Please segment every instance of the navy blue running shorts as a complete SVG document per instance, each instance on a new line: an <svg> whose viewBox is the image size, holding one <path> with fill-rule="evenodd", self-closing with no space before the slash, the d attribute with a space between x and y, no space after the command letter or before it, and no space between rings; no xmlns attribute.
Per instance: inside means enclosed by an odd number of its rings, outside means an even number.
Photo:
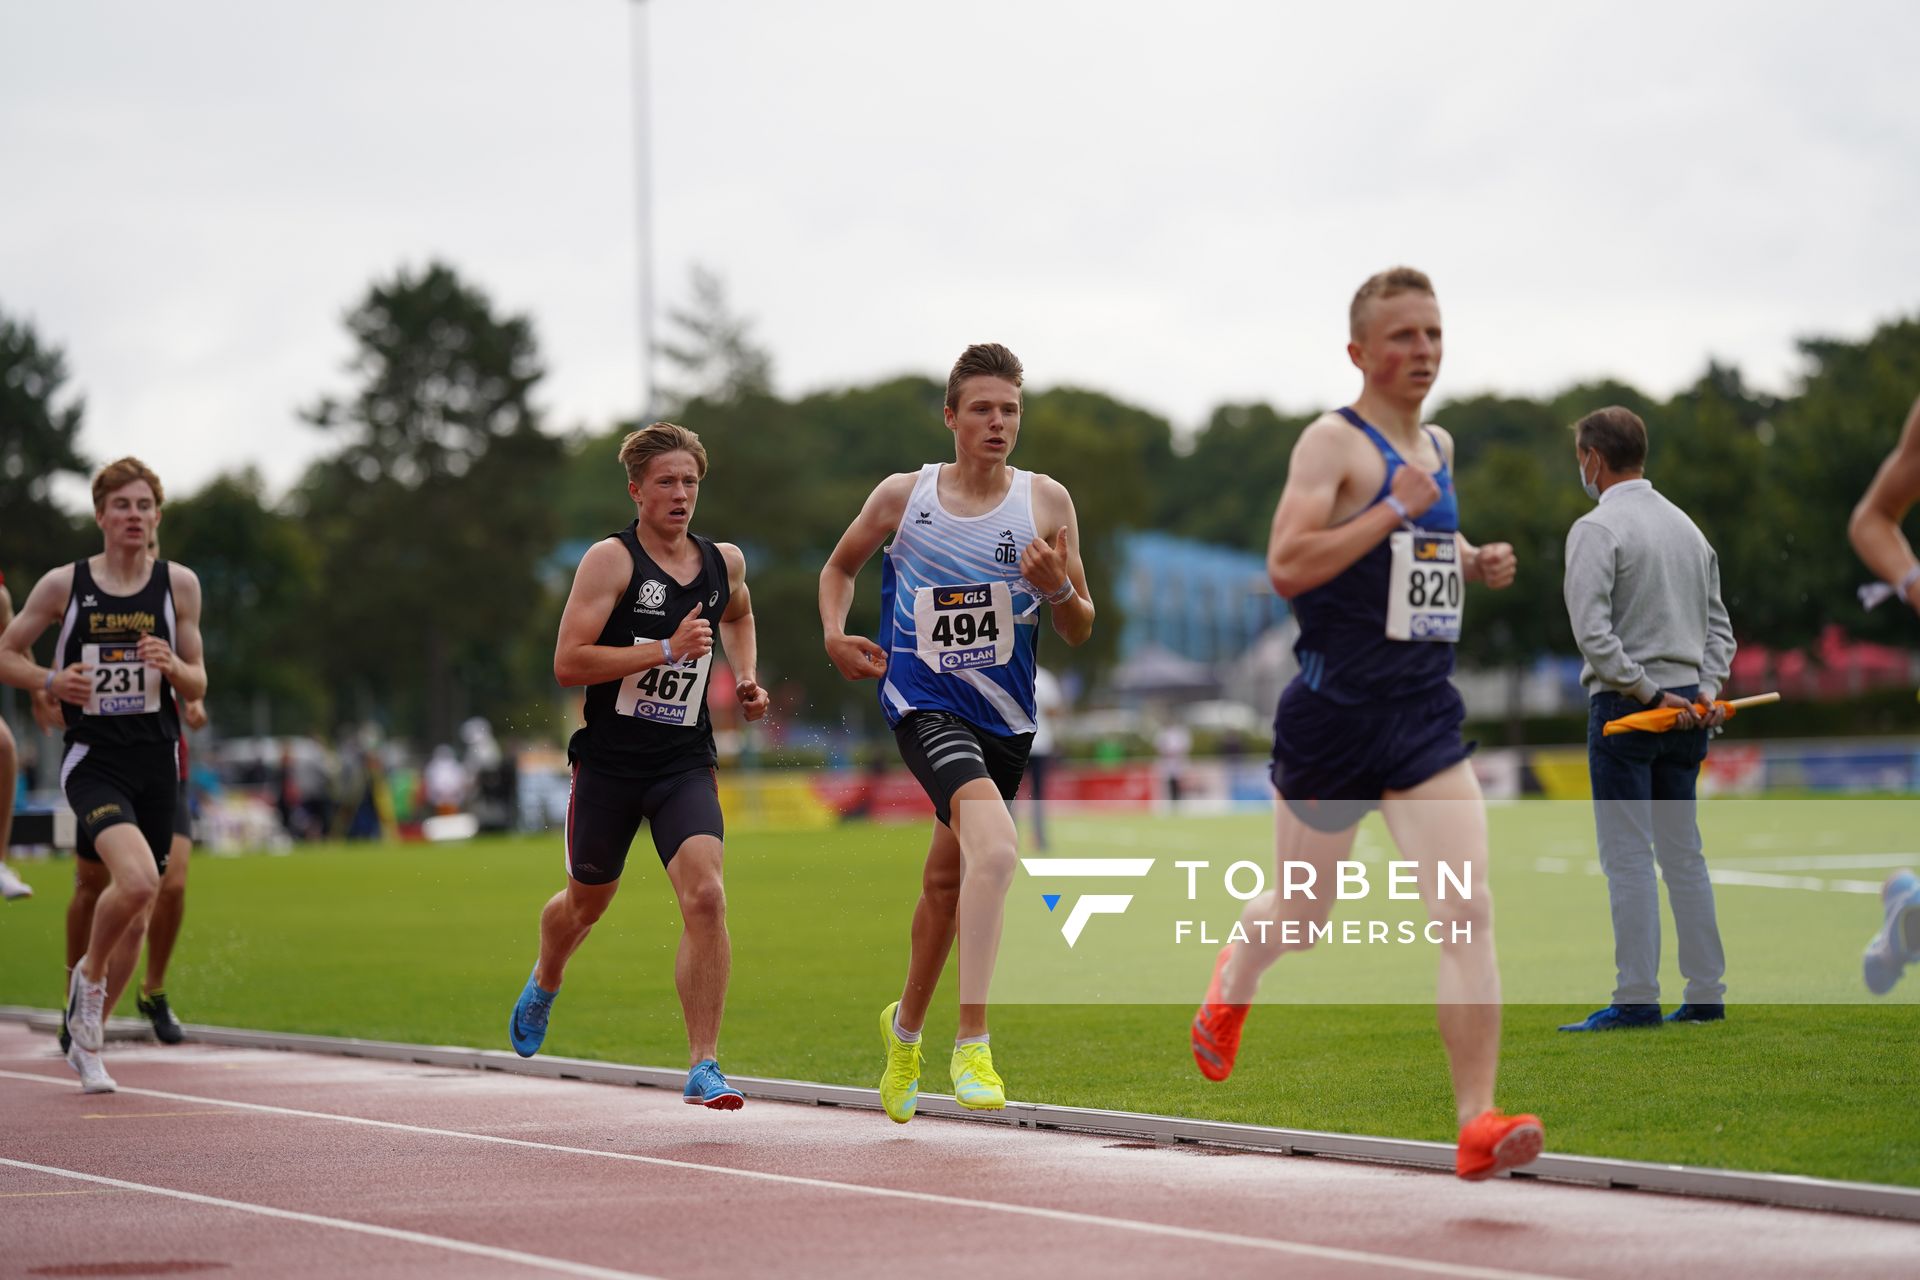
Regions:
<svg viewBox="0 0 1920 1280"><path fill-rule="evenodd" d="M669 864L684 842L697 834L725 838L714 768L704 765L653 778L635 779L600 772L576 760L570 788L565 831L566 866L570 878L588 885L610 884L622 875L632 842L643 820L650 825L653 842L663 867Z"/></svg>
<svg viewBox="0 0 1920 1280"><path fill-rule="evenodd" d="M1356 707L1332 702L1296 679L1283 693L1276 712L1271 780L1291 810L1312 829L1325 832L1345 831L1377 807L1383 792L1409 790L1470 757L1477 744L1462 741L1464 703L1450 682L1411 698Z"/></svg>

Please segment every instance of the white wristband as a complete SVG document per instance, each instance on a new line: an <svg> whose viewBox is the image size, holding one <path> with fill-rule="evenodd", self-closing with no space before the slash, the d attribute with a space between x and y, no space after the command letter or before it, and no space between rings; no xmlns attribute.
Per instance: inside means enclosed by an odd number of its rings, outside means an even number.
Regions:
<svg viewBox="0 0 1920 1280"><path fill-rule="evenodd" d="M50 668L43 685L43 691L48 693L52 692L54 682L58 673L56 669Z"/></svg>
<svg viewBox="0 0 1920 1280"><path fill-rule="evenodd" d="M1920 581L1920 563L1916 563L1902 578L1897 589L1897 594L1904 600L1908 595L1916 581Z"/></svg>
<svg viewBox="0 0 1920 1280"><path fill-rule="evenodd" d="M1397 514L1401 520L1406 521L1412 519L1406 505L1395 495L1389 494L1381 501Z"/></svg>
<svg viewBox="0 0 1920 1280"><path fill-rule="evenodd" d="M1071 578L1064 579L1060 587L1043 597L1050 605L1061 605L1075 598L1077 593Z"/></svg>
<svg viewBox="0 0 1920 1280"><path fill-rule="evenodd" d="M663 665L672 665L673 659L670 643L670 638L663 638L660 642L662 647L663 655Z"/></svg>

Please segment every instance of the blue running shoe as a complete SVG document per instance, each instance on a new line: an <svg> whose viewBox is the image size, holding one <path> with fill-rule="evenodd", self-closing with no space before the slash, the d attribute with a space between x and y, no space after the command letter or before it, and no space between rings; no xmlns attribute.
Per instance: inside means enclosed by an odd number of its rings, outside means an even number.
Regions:
<svg viewBox="0 0 1920 1280"><path fill-rule="evenodd" d="M1885 923L1868 944L1863 959L1863 974L1867 986L1874 995L1884 995L1895 985L1908 965L1920 960L1920 877L1909 869L1891 876L1883 886L1882 897L1885 910Z"/></svg>
<svg viewBox="0 0 1920 1280"><path fill-rule="evenodd" d="M691 1069L683 1094L683 1101L689 1105L699 1105L718 1110L738 1110L744 1105L744 1095L729 1084L718 1068L715 1059L704 1059Z"/></svg>
<svg viewBox="0 0 1920 1280"><path fill-rule="evenodd" d="M538 985L531 974L514 1007L509 1027L510 1041L516 1053L523 1057L533 1057L542 1045L547 1029L552 1003L558 993L546 991Z"/></svg>
<svg viewBox="0 0 1920 1280"><path fill-rule="evenodd" d="M1660 1006L1656 1004L1630 1004L1626 1005L1610 1005L1575 1023L1563 1025L1558 1028L1561 1032L1588 1032L1643 1027L1658 1027L1663 1025Z"/></svg>

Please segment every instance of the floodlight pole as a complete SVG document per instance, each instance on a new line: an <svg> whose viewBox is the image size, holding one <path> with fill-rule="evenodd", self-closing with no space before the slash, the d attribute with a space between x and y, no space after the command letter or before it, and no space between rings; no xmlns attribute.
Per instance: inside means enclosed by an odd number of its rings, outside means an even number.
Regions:
<svg viewBox="0 0 1920 1280"><path fill-rule="evenodd" d="M633 0L631 9L636 159L637 259L641 396L638 407L638 423L643 425L654 417L656 392L655 375L652 236L652 196L650 146L650 90L646 0Z"/></svg>

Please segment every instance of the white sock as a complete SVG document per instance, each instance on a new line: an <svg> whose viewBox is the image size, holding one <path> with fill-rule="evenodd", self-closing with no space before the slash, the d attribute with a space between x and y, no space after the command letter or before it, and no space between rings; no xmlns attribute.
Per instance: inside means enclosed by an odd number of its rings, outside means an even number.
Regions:
<svg viewBox="0 0 1920 1280"><path fill-rule="evenodd" d="M955 1043L956 1048L975 1044L986 1045L990 1043L990 1035L984 1033L980 1035L958 1038Z"/></svg>
<svg viewBox="0 0 1920 1280"><path fill-rule="evenodd" d="M893 1024L893 1034L904 1044L918 1044L921 1038L921 1032L917 1030L910 1032L903 1029L899 1024L897 1012Z"/></svg>

